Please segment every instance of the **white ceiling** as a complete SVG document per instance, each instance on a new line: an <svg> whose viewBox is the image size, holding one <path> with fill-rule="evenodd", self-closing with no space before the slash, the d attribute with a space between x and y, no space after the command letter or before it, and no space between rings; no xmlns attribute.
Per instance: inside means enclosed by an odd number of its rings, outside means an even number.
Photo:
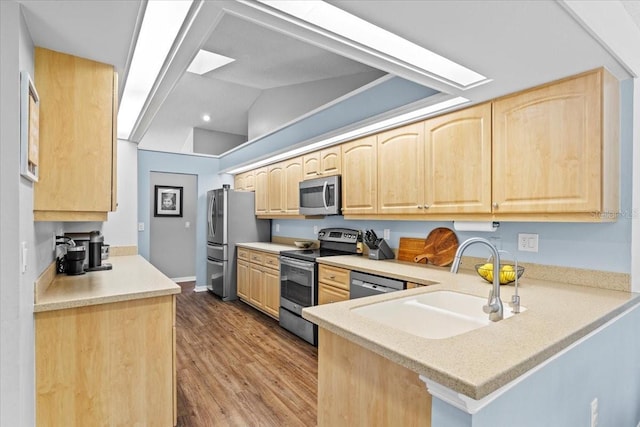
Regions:
<svg viewBox="0 0 640 427"><path fill-rule="evenodd" d="M203 3L200 22L196 20L191 31L192 41L182 47L145 115L141 117L137 137L152 140L154 135L170 135L176 146L160 148L167 151L179 151L193 126L236 134L247 128L247 110L265 89L379 69L454 95L461 95L477 102L596 67L607 66L620 80L630 76L625 69L569 15L559 2L535 0L523 1L501 1L329 0L335 5L489 77L492 82L463 92L406 69L379 55L346 45L338 40L280 19L253 1L221 0ZM20 0L34 44L103 62L114 64L122 80L136 31L141 2L137 0L117 1L102 0L86 1L66 0L50 1ZM235 58L235 62L202 77L183 72L200 47ZM640 0L621 2L640 28ZM199 118L204 110L210 109L216 106L210 125L204 126Z"/></svg>

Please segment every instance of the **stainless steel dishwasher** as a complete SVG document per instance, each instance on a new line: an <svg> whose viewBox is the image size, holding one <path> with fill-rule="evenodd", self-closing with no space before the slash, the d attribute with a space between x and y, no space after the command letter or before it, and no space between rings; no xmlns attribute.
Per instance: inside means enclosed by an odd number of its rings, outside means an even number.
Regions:
<svg viewBox="0 0 640 427"><path fill-rule="evenodd" d="M401 280L384 277L356 271L351 271L350 276L350 299L382 294L402 290L406 288L406 282Z"/></svg>

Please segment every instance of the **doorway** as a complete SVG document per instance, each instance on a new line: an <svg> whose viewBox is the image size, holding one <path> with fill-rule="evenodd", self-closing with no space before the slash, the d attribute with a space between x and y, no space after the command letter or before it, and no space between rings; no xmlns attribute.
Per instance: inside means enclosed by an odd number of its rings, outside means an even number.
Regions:
<svg viewBox="0 0 640 427"><path fill-rule="evenodd" d="M195 280L196 270L196 229L197 207L197 175L160 172L151 172L150 177L150 248L150 262L163 273L167 276L177 281L184 281ZM163 197L177 201L176 205L166 205L166 210L160 203L156 208L156 202L161 203ZM161 187L156 192L156 186Z"/></svg>

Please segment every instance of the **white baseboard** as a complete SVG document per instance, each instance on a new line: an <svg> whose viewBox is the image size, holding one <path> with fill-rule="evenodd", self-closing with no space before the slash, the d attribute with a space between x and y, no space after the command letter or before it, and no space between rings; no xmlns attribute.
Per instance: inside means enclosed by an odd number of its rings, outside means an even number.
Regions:
<svg viewBox="0 0 640 427"><path fill-rule="evenodd" d="M204 286L195 286L194 288L194 292L204 292L208 290L206 286L206 285Z"/></svg>
<svg viewBox="0 0 640 427"><path fill-rule="evenodd" d="M170 279L177 283L195 281L197 277L193 276L185 276L187 277L182 277L172 278Z"/></svg>

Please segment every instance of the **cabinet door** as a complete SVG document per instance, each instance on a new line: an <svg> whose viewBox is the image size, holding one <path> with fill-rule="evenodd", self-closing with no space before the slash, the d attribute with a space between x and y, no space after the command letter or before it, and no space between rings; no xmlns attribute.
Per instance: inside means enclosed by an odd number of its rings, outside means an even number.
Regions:
<svg viewBox="0 0 640 427"><path fill-rule="evenodd" d="M284 170L285 178L285 213L292 215L299 215L299 183L302 179L302 158L298 157L299 158L292 159L285 162Z"/></svg>
<svg viewBox="0 0 640 427"><path fill-rule="evenodd" d="M495 213L527 213L588 212L599 211L601 206L602 154L601 98L602 76L599 71L506 97L493 102L493 200Z"/></svg>
<svg viewBox="0 0 640 427"><path fill-rule="evenodd" d="M246 300L249 299L250 293L250 278L249 263L245 261L239 260L237 262L237 293L239 297Z"/></svg>
<svg viewBox="0 0 640 427"><path fill-rule="evenodd" d="M265 168L261 168L255 171L255 209L257 215L263 215L267 213L268 209L268 195L269 191L268 184L268 174L266 166Z"/></svg>
<svg viewBox="0 0 640 427"><path fill-rule="evenodd" d="M319 283L318 294L318 305L348 300L349 298L349 291L342 289L323 283Z"/></svg>
<svg viewBox="0 0 640 427"><path fill-rule="evenodd" d="M321 171L320 166L320 151L310 153L303 155L303 179L309 179L316 178L320 175Z"/></svg>
<svg viewBox="0 0 640 427"><path fill-rule="evenodd" d="M351 142L342 145L342 214L373 214L377 213L377 145L375 136L370 136Z"/></svg>
<svg viewBox="0 0 640 427"><path fill-rule="evenodd" d="M117 101L117 84L113 66L41 48L36 48L34 61L35 69L35 83L40 97L39 128L39 181L34 184L34 220L69 221L106 221L108 212L115 209L116 160L115 109Z"/></svg>
<svg viewBox="0 0 640 427"><path fill-rule="evenodd" d="M239 191L244 191L245 189L245 175L243 174L238 174L234 176L234 190Z"/></svg>
<svg viewBox="0 0 640 427"><path fill-rule="evenodd" d="M249 277L250 281L249 298L249 302L255 306L263 309L264 303L264 276L263 267L253 264L249 264Z"/></svg>
<svg viewBox="0 0 640 427"><path fill-rule="evenodd" d="M378 213L383 214L424 213L424 126L421 122L377 134L378 152Z"/></svg>
<svg viewBox="0 0 640 427"><path fill-rule="evenodd" d="M423 183L425 194L425 207L427 213L491 213L491 103L480 105L424 121L425 131L425 177Z"/></svg>
<svg viewBox="0 0 640 427"><path fill-rule="evenodd" d="M337 145L320 151L320 171L321 175L337 175L341 173L341 163L342 158L341 153L341 146Z"/></svg>
<svg viewBox="0 0 640 427"><path fill-rule="evenodd" d="M325 265L320 265L318 271L318 281L329 285L333 287L340 288L344 290L349 291L350 287L350 270L342 268Z"/></svg>
<svg viewBox="0 0 640 427"><path fill-rule="evenodd" d="M280 275L279 270L265 268L264 271L264 311L277 319L279 318L280 296Z"/></svg>
<svg viewBox="0 0 640 427"><path fill-rule="evenodd" d="M248 171L243 174L244 176L244 190L249 191L255 191L255 178L254 171Z"/></svg>
<svg viewBox="0 0 640 427"><path fill-rule="evenodd" d="M269 190L268 201L268 213L281 214L285 212L285 197L284 188L285 184L284 167L284 163L278 163L268 167L268 186Z"/></svg>

